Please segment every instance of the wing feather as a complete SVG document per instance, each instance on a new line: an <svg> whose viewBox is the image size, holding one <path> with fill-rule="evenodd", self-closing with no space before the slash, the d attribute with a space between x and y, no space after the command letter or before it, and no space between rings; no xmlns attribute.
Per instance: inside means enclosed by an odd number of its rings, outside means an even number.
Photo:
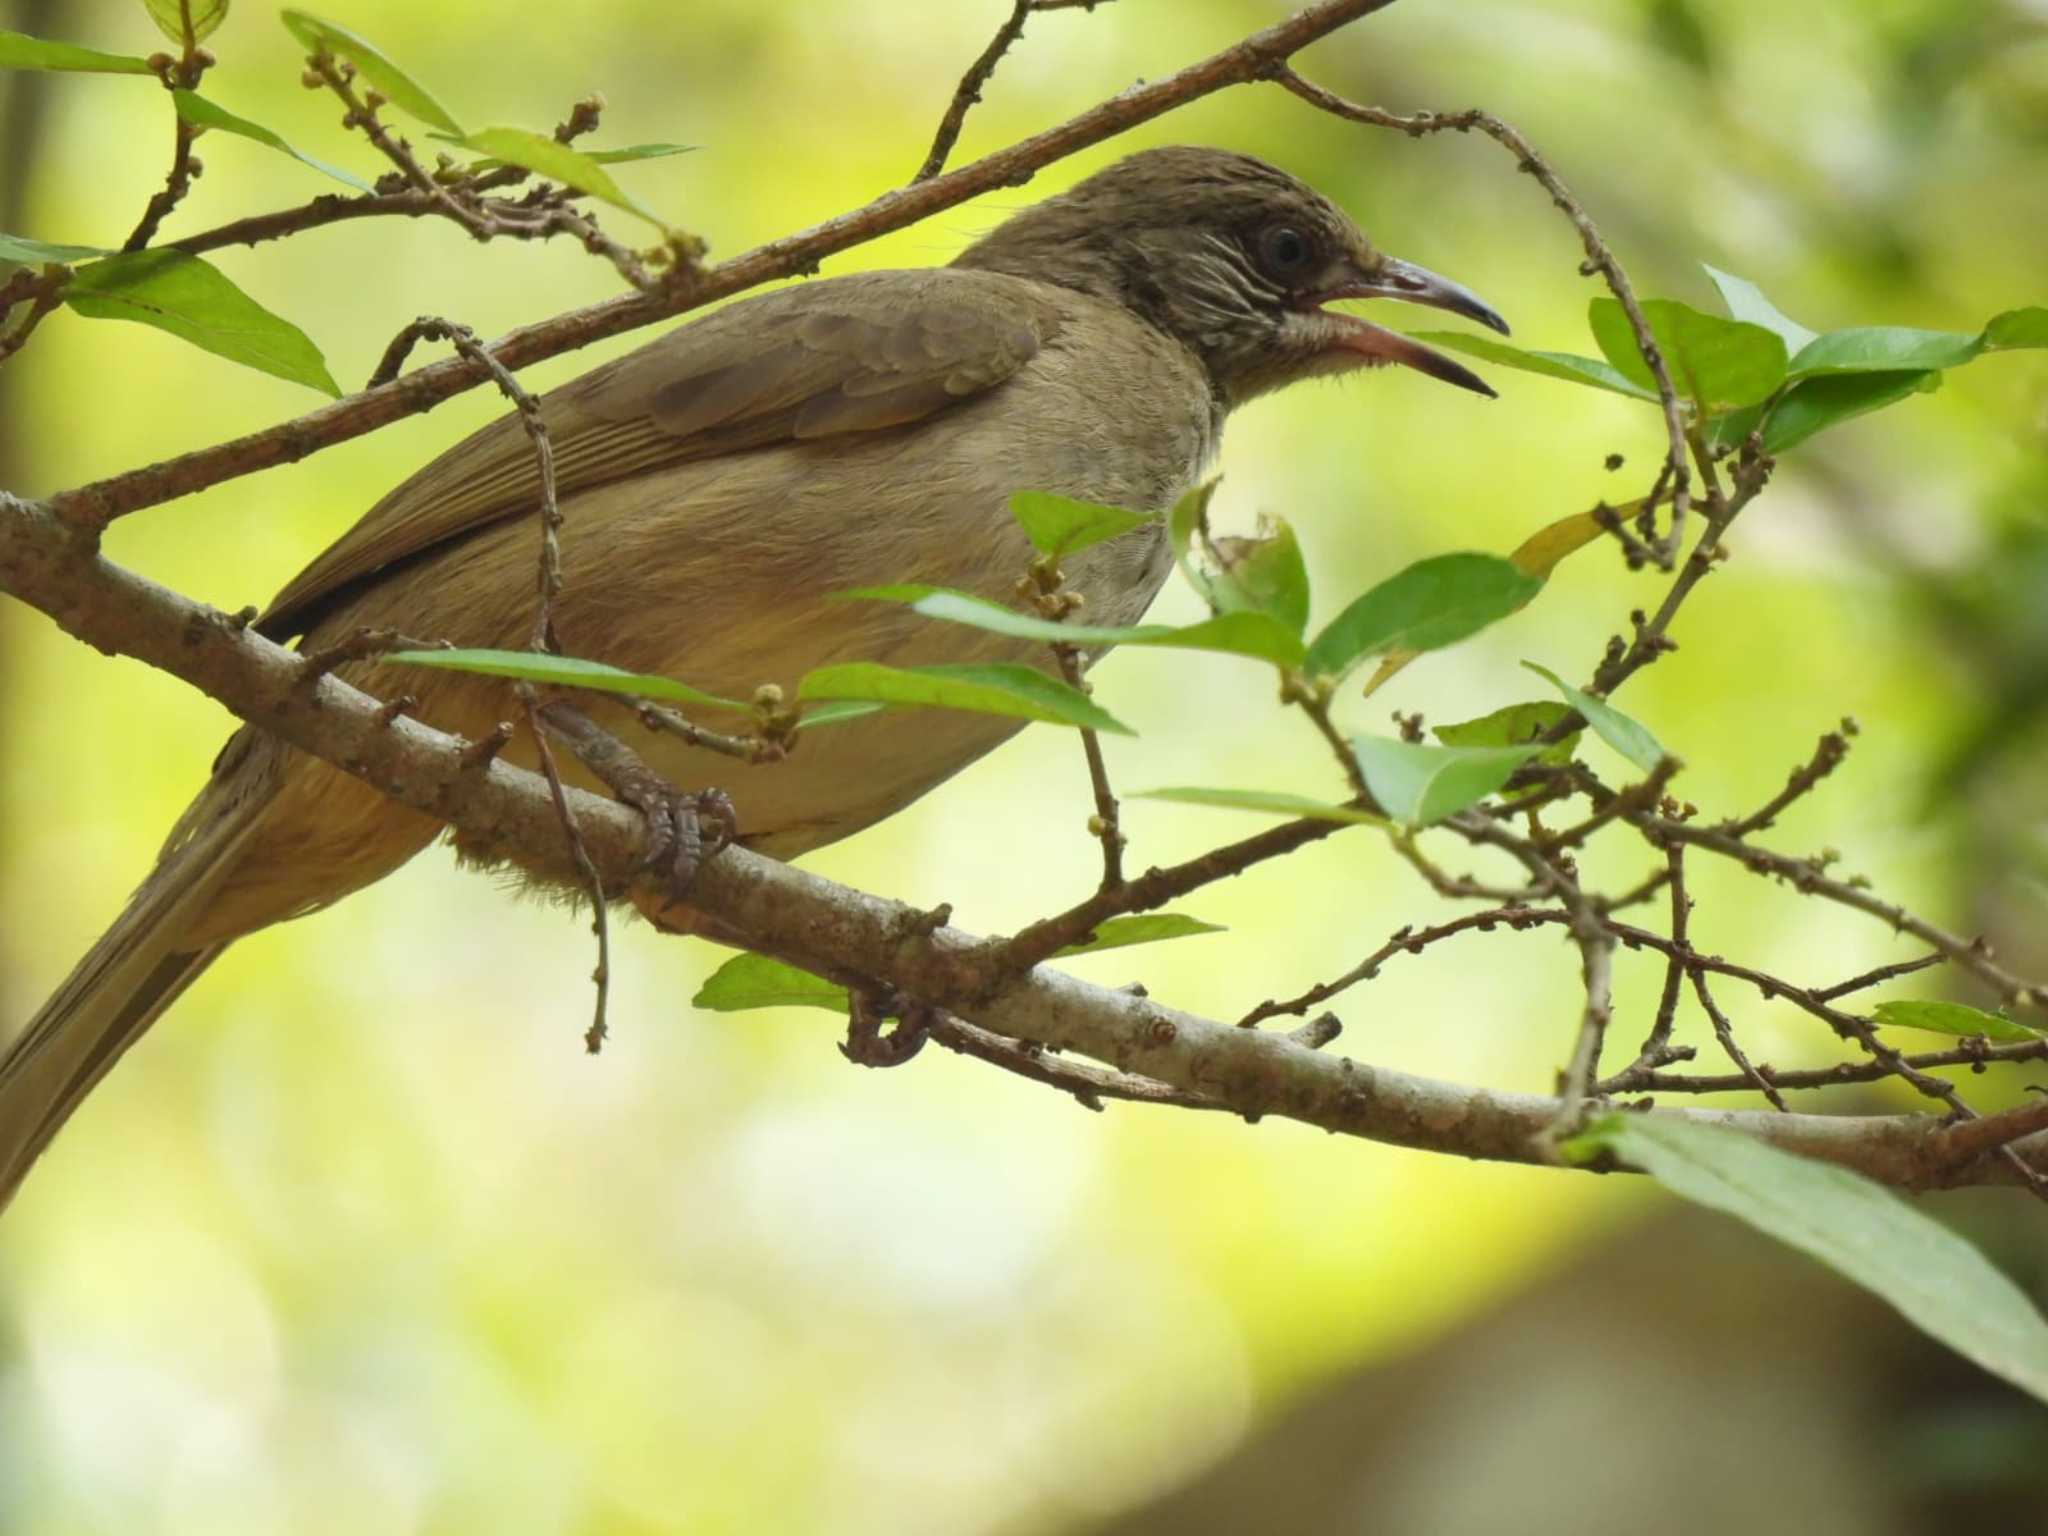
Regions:
<svg viewBox="0 0 2048 1536"><path fill-rule="evenodd" d="M542 399L561 497L672 465L786 442L905 426L999 385L1029 363L1060 326L1060 305L1042 286L998 274L959 269L863 273L777 291L735 303L552 391ZM530 515L538 502L539 478L531 444L515 415L474 432L394 490L283 590L257 624L272 639L301 633L332 604L367 579L507 517Z"/></svg>

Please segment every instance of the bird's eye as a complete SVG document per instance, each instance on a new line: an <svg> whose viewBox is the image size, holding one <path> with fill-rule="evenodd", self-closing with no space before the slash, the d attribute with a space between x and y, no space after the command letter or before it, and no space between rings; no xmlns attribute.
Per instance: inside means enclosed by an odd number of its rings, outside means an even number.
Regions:
<svg viewBox="0 0 2048 1536"><path fill-rule="evenodd" d="M1276 225L1266 229L1260 236L1259 251L1262 263L1273 277L1288 279L1298 276L1308 268L1314 255L1314 246L1309 236L1292 225Z"/></svg>

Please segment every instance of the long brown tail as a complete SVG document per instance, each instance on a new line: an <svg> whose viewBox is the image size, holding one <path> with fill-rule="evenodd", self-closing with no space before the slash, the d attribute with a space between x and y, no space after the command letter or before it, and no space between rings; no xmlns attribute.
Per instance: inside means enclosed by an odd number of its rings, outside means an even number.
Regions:
<svg viewBox="0 0 2048 1536"><path fill-rule="evenodd" d="M157 1018L226 947L225 941L193 947L185 938L233 866L270 796L266 793L223 795L218 778L188 813L162 859L119 916L0 1059L0 1211L4 1209L33 1164L88 1093Z"/></svg>

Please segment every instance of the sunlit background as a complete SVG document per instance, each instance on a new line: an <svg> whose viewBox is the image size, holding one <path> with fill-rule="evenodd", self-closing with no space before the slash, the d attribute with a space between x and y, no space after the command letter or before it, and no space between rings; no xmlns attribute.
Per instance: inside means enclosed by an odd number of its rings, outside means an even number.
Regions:
<svg viewBox="0 0 2048 1536"><path fill-rule="evenodd" d="M1612 1324L1610 1353L1481 1320L1548 1276L1599 1273L1651 1196L1637 1185L1392 1152L1284 1124L1074 1103L934 1050L890 1074L849 1068L824 1012L699 1016L687 1001L723 952L630 929L618 940L611 1045L586 1058L587 926L459 872L440 850L335 911L238 944L92 1098L0 1224L0 1530L27 1532L1044 1532L1092 1529L1261 1442L1278 1417L1381 1367L1374 1417L1328 1410L1295 1491L1358 1478L1461 1339L1501 1337L1408 1459L1406 1503L1364 1495L1341 1528L1270 1498L1232 1529L1525 1530L1531 1489L1625 1459L1645 1383L1678 1422L1750 1422L1711 1394L1753 1336L1658 1367L1650 1340L1688 1335L1691 1300L1821 1284L1783 1266L1665 1274L1654 1294L1565 1286ZM1302 57L1312 77L1391 107L1488 105L1550 153L1648 292L1709 304L1701 260L1752 278L1812 327L1879 321L1973 330L1998 309L2048 301L2048 5L2035 0L1407 0ZM2040 717L2048 704L2048 363L2025 353L1960 370L1946 387L1798 454L1681 623L1682 650L1629 686L1628 705L1688 761L1684 794L1715 815L1761 802L1843 713L1865 726L1848 768L1779 830L2045 970ZM602 144L680 139L701 150L619 173L723 258L904 181L1008 0L598 0L568 7L332 0L329 14L380 42L469 122L549 127L590 90L608 97ZM1238 417L1223 455L1225 520L1293 519L1321 579L1320 616L1410 559L1458 547L1505 551L1545 520L1642 490L1659 449L1652 412L1525 375L1497 375L1498 403L1383 373L1267 399ZM232 724L219 707L140 665L95 655L16 604L0 609L0 1035L18 1028L118 908ZM1205 142L1269 156L1348 207L1385 248L1463 280L1511 317L1524 344L1587 351L1573 232L1493 143L1366 133L1263 86L1212 98L997 195L827 263L826 269L940 263L1007 212L1145 143ZM0 485L38 495L288 418L316 399L143 330L55 316L0 381ZM415 314L447 314L488 336L617 291L612 269L569 247L478 246L444 222L346 225L214 259L252 294L307 328L350 388ZM1078 893L1094 878L1082 760L1072 736L1039 726L894 820L812 859L819 871L1000 932ZM1342 837L1187 902L1228 933L1074 963L1078 972L1220 1018L1344 968L1397 927L1443 910L1371 838ZM264 600L397 479L500 409L481 391L365 440L123 521L106 540L112 558L226 609ZM1545 931L1433 950L1342 1001L1344 1051L1429 1075L1524 1089L1546 1087L1575 1026L1575 953ZM1102 700L1143 732L1110 748L1116 780L1333 791L1329 764L1248 663L1156 652L1113 656L1097 673ZM1035 18L968 125L961 153L985 152L1232 41L1285 9L1248 0L1118 0ZM167 164L171 114L148 79L53 77L34 139L0 144L0 208L29 237L117 245ZM1394 707L1449 722L1531 696L1524 658L1579 676L1659 582L1589 551L1514 622L1412 669L1351 720L1380 728ZM1879 926L1700 870L1698 942L1792 976L1828 980L1910 952ZM261 0L237 0L206 92L323 157L376 173ZM1814 1384L1856 1379L1856 1340L1760 1402L1787 1463L1819 1469L1892 1444ZM329 184L255 144L215 137L171 235L307 199ZM160 47L138 0L15 1L0 22L125 52ZM1739 1498L1767 1474L1746 1460L1730 1504L1675 1503L1656 1529L1882 1530L1908 1506L1885 1495L1844 1525ZM1135 859L1160 863L1252 829L1228 813L1129 802ZM1730 996L1754 1052L1782 1064L1828 1058L1830 1043L1789 1007ZM1659 973L1624 955L1620 1048L1641 1038ZM1966 1376L1956 1391L2010 1446L2042 1431ZM1503 1436L1603 1404L1558 1450ZM2011 1479L2013 1461L1962 1457L1958 1489ZM633 339L533 370L553 383Z"/></svg>

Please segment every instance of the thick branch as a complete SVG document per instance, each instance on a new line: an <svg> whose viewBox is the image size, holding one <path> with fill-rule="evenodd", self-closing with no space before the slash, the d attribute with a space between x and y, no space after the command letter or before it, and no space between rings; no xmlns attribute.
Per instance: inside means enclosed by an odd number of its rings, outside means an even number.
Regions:
<svg viewBox="0 0 2048 1536"><path fill-rule="evenodd" d="M1236 1028L1038 967L1018 976L1006 967L1007 946L920 921L916 910L731 847L701 870L691 901L776 952L881 979L909 996L1003 1035L1075 1052L1219 1102L1241 1115L1281 1115L1337 1132L1424 1150L1521 1163L1543 1160L1537 1138L1560 1114L1559 1100L1450 1085L1325 1054L1280 1034ZM450 822L476 845L514 848L574 879L561 823L542 778L467 750L464 742L390 711L331 675L309 683L301 660L234 621L108 563L48 508L0 496L0 587L40 609L85 643L157 665L305 751L319 755L403 802ZM1655 1111L1743 1129L1792 1152L1819 1157L1909 1189L2014 1181L2019 1175L1992 1150L1958 1160L1949 1130L1931 1114L1855 1118L1685 1109ZM645 826L621 803L569 791L588 856L609 888L624 888L639 875ZM2048 1133L2037 1132L2011 1144L2033 1167L2048 1171Z"/></svg>

